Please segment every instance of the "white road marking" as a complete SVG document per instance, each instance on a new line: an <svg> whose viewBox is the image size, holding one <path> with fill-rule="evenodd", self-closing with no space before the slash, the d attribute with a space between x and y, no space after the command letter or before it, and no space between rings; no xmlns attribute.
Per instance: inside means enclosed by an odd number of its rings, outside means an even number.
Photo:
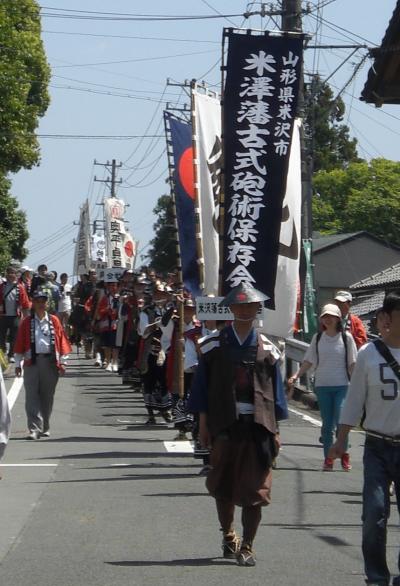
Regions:
<svg viewBox="0 0 400 586"><path fill-rule="evenodd" d="M174 453L193 453L194 449L192 443L188 441L163 441L164 445L167 451L167 452Z"/></svg>
<svg viewBox="0 0 400 586"><path fill-rule="evenodd" d="M59 465L55 463L18 463L16 464L0 464L0 467L55 467Z"/></svg>
<svg viewBox="0 0 400 586"><path fill-rule="evenodd" d="M303 420L308 422L317 427L322 427L322 423L321 421L310 416L302 412L292 408L293 407L289 407L289 411L294 414L301 417Z"/></svg>
<svg viewBox="0 0 400 586"><path fill-rule="evenodd" d="M18 397L20 392L23 385L23 379L22 377L19 377L15 378L11 387L8 393L7 397L10 411L11 411Z"/></svg>

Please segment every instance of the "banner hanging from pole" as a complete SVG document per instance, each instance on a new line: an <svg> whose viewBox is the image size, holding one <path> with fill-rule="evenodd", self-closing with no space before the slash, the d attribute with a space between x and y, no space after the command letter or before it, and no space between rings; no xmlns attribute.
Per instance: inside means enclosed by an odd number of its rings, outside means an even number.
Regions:
<svg viewBox="0 0 400 586"><path fill-rule="evenodd" d="M223 295L241 282L251 283L270 298L266 306L275 309L275 286L279 252L283 200L285 195L290 149L297 106L302 63L303 37L299 35L266 35L240 34L230 30L225 32L229 41L223 104L224 196L224 218L222 272L222 289Z"/></svg>
<svg viewBox="0 0 400 586"><path fill-rule="evenodd" d="M175 198L179 243L182 267L183 281L186 288L195 296L200 294L200 281L198 259L196 244L195 206L194 197L193 164L192 133L192 125L174 116L168 112L163 112L169 134L166 140L170 139L172 148L174 168L169 170L173 180L173 186Z"/></svg>
<svg viewBox="0 0 400 586"><path fill-rule="evenodd" d="M301 123L298 118L294 124L291 146L285 196L283 201L279 251L274 293L275 299L275 310L266 309L264 318L269 334L286 338L292 336L295 325L298 302L300 257L301 249L301 203L302 199L301 166L301 156L300 133Z"/></svg>
<svg viewBox="0 0 400 586"><path fill-rule="evenodd" d="M104 202L105 237L106 243L106 260L108 268L118 268L131 269L134 265L135 246L131 235L126 231L124 219L125 208L125 204L123 200L115 197L109 197Z"/></svg>
<svg viewBox="0 0 400 586"><path fill-rule="evenodd" d="M222 149L221 138L221 112L220 99L197 89L192 89L194 102L195 132L194 139L196 146L197 159L193 162L197 168L197 179L198 207L202 253L204 265L204 293L218 295L219 263L219 245L218 220L220 189L221 185L220 181Z"/></svg>
<svg viewBox="0 0 400 586"><path fill-rule="evenodd" d="M304 276L304 281L302 301L303 307L303 332L304 340L310 342L313 336L318 331L318 320L316 310L316 300L314 284L312 257L312 241L304 238L303 242L304 266L305 275Z"/></svg>
<svg viewBox="0 0 400 586"><path fill-rule="evenodd" d="M89 204L87 199L80 209L80 215L78 237L76 243L74 259L74 275L80 275L88 272L91 264L90 260L91 256L90 220L89 213Z"/></svg>

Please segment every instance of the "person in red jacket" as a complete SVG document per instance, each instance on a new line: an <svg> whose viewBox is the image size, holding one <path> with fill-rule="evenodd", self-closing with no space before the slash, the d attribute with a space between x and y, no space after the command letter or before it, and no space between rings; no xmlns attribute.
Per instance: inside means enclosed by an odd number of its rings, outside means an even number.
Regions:
<svg viewBox="0 0 400 586"><path fill-rule="evenodd" d="M368 340L365 328L360 318L350 313L350 308L352 301L352 294L347 291L338 291L334 299L336 303L339 307L342 315L342 321L343 331L349 331L353 336L357 349L366 344Z"/></svg>
<svg viewBox="0 0 400 586"><path fill-rule="evenodd" d="M118 372L118 361L119 349L116 344L116 337L119 308L119 301L118 284L115 280L105 283L105 294L100 300L97 307L97 314L99 321L99 328L101 339L101 344L103 348L105 357L105 361L103 365L106 371L111 372Z"/></svg>
<svg viewBox="0 0 400 586"><path fill-rule="evenodd" d="M18 282L16 269L10 265L6 270L6 282L0 284L0 348L6 354L6 341L8 336L10 343L9 345L8 356L11 362L14 362L13 352L13 348L21 316L26 314L30 308L31 304L24 285Z"/></svg>
<svg viewBox="0 0 400 586"><path fill-rule="evenodd" d="M71 351L71 347L58 317L47 313L46 306L48 299L48 293L36 289L33 295L31 315L24 318L19 327L14 348L16 365L15 373L18 378L22 375L22 362L24 367L24 384L26 396L25 404L29 434L27 439L36 440L41 436L50 437L50 420L53 404L55 391L59 376L65 372L66 359Z"/></svg>

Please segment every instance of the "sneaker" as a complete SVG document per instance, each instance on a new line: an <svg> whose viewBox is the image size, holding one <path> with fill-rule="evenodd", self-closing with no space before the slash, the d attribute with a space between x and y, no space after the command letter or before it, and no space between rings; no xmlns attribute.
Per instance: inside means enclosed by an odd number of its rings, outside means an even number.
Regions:
<svg viewBox="0 0 400 586"><path fill-rule="evenodd" d="M40 436L43 437L48 437L46 438L50 437L50 430L46 430L46 431L40 433Z"/></svg>
<svg viewBox="0 0 400 586"><path fill-rule="evenodd" d="M39 431L30 431L27 437L25 438L28 440L38 440L40 436L40 435Z"/></svg>
<svg viewBox="0 0 400 586"><path fill-rule="evenodd" d="M235 559L238 554L240 546L240 539L234 531L232 534L225 534L223 538L222 544L223 556L226 559Z"/></svg>
<svg viewBox="0 0 400 586"><path fill-rule="evenodd" d="M113 366L110 362L105 368L106 371L108 372L112 372L113 368Z"/></svg>
<svg viewBox="0 0 400 586"><path fill-rule="evenodd" d="M342 455L341 460L342 469L345 471L350 471L352 468L352 466L350 462L350 458L349 453L346 453Z"/></svg>
<svg viewBox="0 0 400 586"><path fill-rule="evenodd" d="M94 366L98 367L102 366L101 356L100 353L96 353L95 362L94 361Z"/></svg>
<svg viewBox="0 0 400 586"><path fill-rule="evenodd" d="M325 458L323 465L323 471L332 471L334 462L333 459L329 458Z"/></svg>
<svg viewBox="0 0 400 586"><path fill-rule="evenodd" d="M256 564L255 556L250 546L246 545L242 545L236 557L238 565L244 567L254 567Z"/></svg>
<svg viewBox="0 0 400 586"><path fill-rule="evenodd" d="M117 364L113 364L112 367L112 372L118 372L118 366Z"/></svg>
<svg viewBox="0 0 400 586"><path fill-rule="evenodd" d="M186 433L184 430L180 430L174 439L174 441L187 441L188 437L187 439Z"/></svg>
<svg viewBox="0 0 400 586"><path fill-rule="evenodd" d="M152 425L156 424L156 420L155 417L149 417L147 421L146 420L145 425Z"/></svg>
<svg viewBox="0 0 400 586"><path fill-rule="evenodd" d="M167 423L171 423L172 421L172 416L170 412L168 411L161 411L160 414Z"/></svg>
<svg viewBox="0 0 400 586"><path fill-rule="evenodd" d="M11 363L15 363L15 359L14 356L10 356L9 358L9 362Z"/></svg>
<svg viewBox="0 0 400 586"><path fill-rule="evenodd" d="M105 361L103 361L102 366L103 369L106 369L108 365L109 364Z"/></svg>

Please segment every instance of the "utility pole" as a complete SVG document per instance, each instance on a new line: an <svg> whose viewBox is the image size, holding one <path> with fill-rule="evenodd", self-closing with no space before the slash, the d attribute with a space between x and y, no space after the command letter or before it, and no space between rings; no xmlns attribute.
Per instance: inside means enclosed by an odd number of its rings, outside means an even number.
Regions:
<svg viewBox="0 0 400 586"><path fill-rule="evenodd" d="M303 123L301 133L301 150L302 172L302 212L301 235L303 239L312 239L312 188L313 156L311 151L307 148L305 134L305 129ZM302 32L302 4L301 0L282 0L282 18L281 25L283 31ZM298 107L298 116L302 118L304 123L305 115L304 73L304 65L303 67L300 84Z"/></svg>
<svg viewBox="0 0 400 586"><path fill-rule="evenodd" d="M116 185L122 183L122 179L117 180L116 177L117 173L117 169L121 167L123 163L117 163L115 159L112 159L111 164L108 160L107 163L98 163L95 159L94 164L96 165L105 167L111 174L111 176L104 180L98 179L95 175L94 180L96 182L102 182L107 184L110 189L110 193L111 197L116 197Z"/></svg>

